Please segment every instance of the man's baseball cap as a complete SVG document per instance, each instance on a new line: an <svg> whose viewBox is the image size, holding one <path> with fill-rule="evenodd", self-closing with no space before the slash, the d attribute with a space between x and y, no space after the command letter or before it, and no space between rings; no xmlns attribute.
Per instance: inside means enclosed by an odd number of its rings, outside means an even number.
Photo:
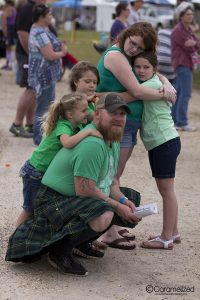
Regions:
<svg viewBox="0 0 200 300"><path fill-rule="evenodd" d="M95 106L96 110L99 109L105 109L109 112L111 113L115 111L119 108L124 108L127 113L130 114L131 111L130 110L128 106L124 100L118 95L116 93L110 92L111 93L106 93L100 97L98 101L97 101Z"/></svg>

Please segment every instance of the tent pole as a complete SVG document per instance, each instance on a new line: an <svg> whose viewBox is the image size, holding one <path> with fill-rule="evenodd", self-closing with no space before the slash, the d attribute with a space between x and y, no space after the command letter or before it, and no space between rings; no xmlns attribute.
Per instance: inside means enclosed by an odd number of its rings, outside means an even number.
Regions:
<svg viewBox="0 0 200 300"><path fill-rule="evenodd" d="M71 36L71 40L72 44L74 42L76 42L76 15L78 4L78 0L75 0L74 11L72 22L72 27Z"/></svg>

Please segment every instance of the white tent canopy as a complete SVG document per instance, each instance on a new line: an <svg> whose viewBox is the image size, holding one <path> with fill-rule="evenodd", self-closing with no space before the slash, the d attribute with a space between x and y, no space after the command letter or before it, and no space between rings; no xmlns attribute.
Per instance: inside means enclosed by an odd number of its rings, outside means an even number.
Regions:
<svg viewBox="0 0 200 300"><path fill-rule="evenodd" d="M100 31L109 32L111 27L114 20L113 18L113 14L115 14L115 8L117 4L117 2L102 2L97 5L96 14L96 29L99 33Z"/></svg>

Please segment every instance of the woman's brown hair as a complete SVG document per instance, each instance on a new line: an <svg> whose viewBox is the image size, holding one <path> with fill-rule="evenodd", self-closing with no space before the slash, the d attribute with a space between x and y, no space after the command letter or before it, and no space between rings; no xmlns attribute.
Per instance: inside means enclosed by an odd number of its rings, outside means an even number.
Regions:
<svg viewBox="0 0 200 300"><path fill-rule="evenodd" d="M140 36L143 40L145 47L145 52L146 50L149 51L156 52L156 46L158 42L157 34L155 30L150 23L144 22L138 22L130 26L124 30L120 33L117 39L117 43L118 43L120 48L123 50L126 39L132 36Z"/></svg>

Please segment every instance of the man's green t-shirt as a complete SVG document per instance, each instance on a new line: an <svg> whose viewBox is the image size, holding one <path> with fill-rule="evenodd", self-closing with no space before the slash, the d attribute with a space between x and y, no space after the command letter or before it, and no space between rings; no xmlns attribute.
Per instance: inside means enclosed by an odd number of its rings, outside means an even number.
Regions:
<svg viewBox="0 0 200 300"><path fill-rule="evenodd" d="M33 153L30 159L29 160L30 164L39 171L44 173L48 167L50 163L56 154L62 147L62 145L59 138L62 134L66 134L70 136L72 136L76 134L81 128L82 130L82 125L80 125L76 128L73 127L71 123L67 120L63 119L59 119L55 127L50 134L46 137L44 137L40 144Z"/></svg>
<svg viewBox="0 0 200 300"><path fill-rule="evenodd" d="M119 143L117 142L112 143L112 147L108 146L105 141L97 137L89 136L81 141L78 145L71 149L62 148L57 154L51 163L44 175L42 181L43 184L51 188L64 195L69 196L75 195L74 177L78 176L90 179L96 182L96 186L106 195L110 195L110 189L113 179L116 174L119 157ZM97 129L92 122L82 130L89 128Z"/></svg>

